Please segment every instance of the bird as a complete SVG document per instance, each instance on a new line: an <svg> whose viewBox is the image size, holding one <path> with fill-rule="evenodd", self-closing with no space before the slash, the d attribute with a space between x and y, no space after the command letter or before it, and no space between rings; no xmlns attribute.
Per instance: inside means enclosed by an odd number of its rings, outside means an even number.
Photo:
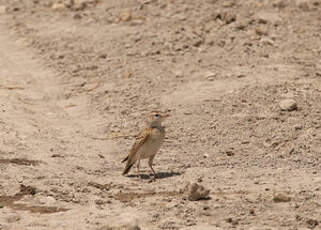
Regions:
<svg viewBox="0 0 321 230"><path fill-rule="evenodd" d="M127 175L133 165L137 162L137 168L138 176L141 180L140 167L140 159L148 159L148 164L152 171L155 180L156 178L156 174L152 166L154 158L164 141L165 137L165 129L163 125L162 127L162 122L170 115L160 111L151 111L148 117L147 123L147 127L142 130L136 137L135 143L133 144L129 153L126 158L122 159L122 163L126 162L125 168L123 170L122 175Z"/></svg>

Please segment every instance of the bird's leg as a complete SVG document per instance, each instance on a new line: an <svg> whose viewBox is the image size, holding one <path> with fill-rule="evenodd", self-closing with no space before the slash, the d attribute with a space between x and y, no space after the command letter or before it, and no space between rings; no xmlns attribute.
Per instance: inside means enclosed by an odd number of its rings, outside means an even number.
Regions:
<svg viewBox="0 0 321 230"><path fill-rule="evenodd" d="M155 180L156 178L156 174L152 166L154 157L156 155L152 156L151 159L150 157L148 163L153 173L154 177Z"/></svg>
<svg viewBox="0 0 321 230"><path fill-rule="evenodd" d="M140 160L139 158L137 165L137 170L139 179L142 179L140 171Z"/></svg>

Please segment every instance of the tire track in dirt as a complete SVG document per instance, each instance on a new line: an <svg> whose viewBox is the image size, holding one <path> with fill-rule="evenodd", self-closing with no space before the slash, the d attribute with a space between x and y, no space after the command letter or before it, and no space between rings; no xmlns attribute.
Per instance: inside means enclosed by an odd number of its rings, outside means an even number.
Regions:
<svg viewBox="0 0 321 230"><path fill-rule="evenodd" d="M0 180L2 185L0 204L13 210L27 211L46 214L68 210L62 207L33 205L33 196L29 197L13 189L17 186L15 177L24 178L19 182L45 192L51 188L43 184L53 183L51 178L60 175L60 186L64 186L68 177L79 178L80 183L86 173L76 169L81 165L85 165L89 168L96 168L99 157L93 163L89 163L96 154L96 149L100 149L99 145L94 149L87 150L89 145L88 140L80 131L87 126L93 127L99 118L88 119L89 113L87 109L87 98L76 98L69 100L64 97L64 88L60 81L58 74L45 66L43 62L35 56L34 52L25 46L23 38L18 39L8 30L4 24L0 22L0 105L4 106L0 121L4 132L0 131L2 144L0 164L3 177ZM15 203L22 199L27 200L28 204ZM68 104L76 103L76 108L68 108ZM5 195L13 192L15 195Z"/></svg>

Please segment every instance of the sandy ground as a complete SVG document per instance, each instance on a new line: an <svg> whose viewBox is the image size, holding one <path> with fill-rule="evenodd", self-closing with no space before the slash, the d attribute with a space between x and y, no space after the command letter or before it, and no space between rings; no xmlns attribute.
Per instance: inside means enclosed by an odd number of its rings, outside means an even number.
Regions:
<svg viewBox="0 0 321 230"><path fill-rule="evenodd" d="M246 0L242 1L204 0L84 0L80 1L0 0L0 229L101 229L142 229L250 229L254 230L273 229L321 229L321 0L315 0ZM137 179L135 169L128 177L120 176L123 166L120 162L134 142L132 138L118 136L135 134L143 127L146 114L154 108L171 111L171 117L166 121L167 139L154 163L159 178L154 182L150 181L147 163L143 162L143 181ZM187 200L182 190L188 182L195 182L211 190L210 199L195 201ZM286 99L294 100L298 107L292 111L281 110L279 103Z"/></svg>

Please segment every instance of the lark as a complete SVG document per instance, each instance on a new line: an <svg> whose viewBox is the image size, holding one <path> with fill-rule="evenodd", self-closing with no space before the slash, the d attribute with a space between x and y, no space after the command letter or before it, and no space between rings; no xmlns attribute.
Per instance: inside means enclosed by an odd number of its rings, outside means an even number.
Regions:
<svg viewBox="0 0 321 230"><path fill-rule="evenodd" d="M133 165L137 162L137 169L139 178L141 179L140 168L140 159L148 159L148 164L151 169L155 179L156 179L156 174L152 166L154 158L161 146L164 141L165 135L165 129L161 124L169 115L160 111L152 111L148 117L147 127L137 136L136 140L131 149L128 155L122 162L126 162L126 165L122 173L124 175L128 173Z"/></svg>

